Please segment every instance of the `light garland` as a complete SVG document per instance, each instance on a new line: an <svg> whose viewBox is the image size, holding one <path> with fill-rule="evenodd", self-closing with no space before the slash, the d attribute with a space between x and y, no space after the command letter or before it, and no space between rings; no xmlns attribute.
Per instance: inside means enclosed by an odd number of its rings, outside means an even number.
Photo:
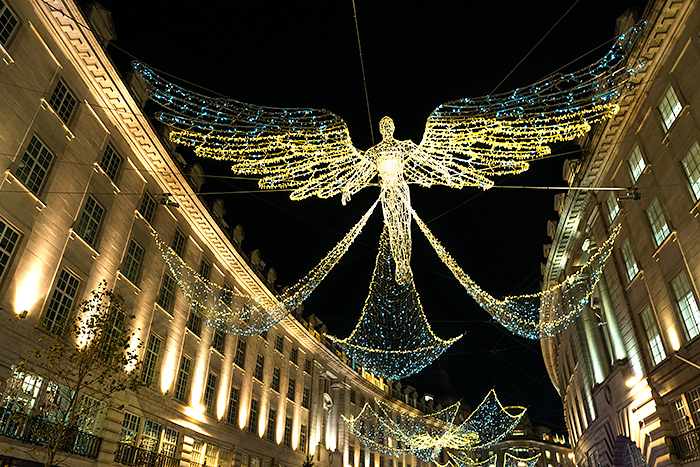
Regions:
<svg viewBox="0 0 700 467"><path fill-rule="evenodd" d="M506 467L536 467L538 461L541 455L541 453L531 457L527 458L522 458L514 456L507 452L505 452L503 466Z"/></svg>
<svg viewBox="0 0 700 467"><path fill-rule="evenodd" d="M347 417L341 415L352 433L366 446L374 451L393 456L412 454L427 462L435 462L443 449L465 451L489 447L499 441L514 429L524 414L526 409L522 407L503 407L498 400L492 389L476 410L462 424L455 424L454 420L460 406L459 402L433 414L415 416L401 411L376 398L377 411L367 402L357 417ZM512 415L509 410L518 412Z"/></svg>
<svg viewBox="0 0 700 467"><path fill-rule="evenodd" d="M616 225L610 236L582 267L575 273L567 277L560 283L544 291L534 294L506 297L502 300L498 300L483 290L468 276L413 210L413 218L440 258L473 299L497 321L512 332L521 336L533 339L551 337L568 327L588 303L602 272L605 261L611 254L614 242L621 229L621 224ZM546 313L546 321L540 321L540 313L543 309Z"/></svg>
<svg viewBox="0 0 700 467"><path fill-rule="evenodd" d="M164 259L191 308L204 318L208 324L226 332L239 335L252 335L264 332L286 317L289 312L295 310L317 287L340 260L360 233L377 206L377 200L360 220L330 252L308 273L298 282L284 291L279 297L278 301L254 298L246 294L237 293L202 277L182 259L160 238L155 230L151 228L151 233Z"/></svg>
<svg viewBox="0 0 700 467"><path fill-rule="evenodd" d="M495 454L482 461L476 461L467 456L463 451L452 452L448 451L450 461L440 467L445 467L449 466L456 467L495 467L497 462L497 455Z"/></svg>
<svg viewBox="0 0 700 467"><path fill-rule="evenodd" d="M348 338L342 340L328 334L327 337L343 346L346 354L352 359L374 374L388 379L397 380L415 373L429 364L438 357L461 336L446 340L442 340L433 333L425 315L409 269L405 283L401 283L396 279L395 266L386 225L381 236L379 250L368 294L358 323Z"/></svg>
<svg viewBox="0 0 700 467"><path fill-rule="evenodd" d="M343 204L378 175L381 189L381 201L398 283L405 284L409 280L411 243L409 182L423 186L442 185L455 188L472 186L488 189L493 185L490 176L519 173L528 169L528 161L550 154L549 143L574 139L589 131L591 123L610 118L620 109L616 102L640 66L625 68L624 60L644 25L637 25L619 37L605 57L588 67L573 73L553 75L532 85L504 94L451 101L437 107L429 116L421 143L394 140L394 123L386 116L380 122L381 142L363 153L352 145L347 125L341 118L326 110L261 107L226 98L214 98L195 93L162 79L154 70L139 62L134 62L133 67L147 81L150 97L165 108L157 117L177 130L170 133L171 141L193 147L198 155L232 162L232 170L238 174L261 175L259 187L272 189L295 188L290 196L294 201L313 196L324 198L342 194Z"/></svg>

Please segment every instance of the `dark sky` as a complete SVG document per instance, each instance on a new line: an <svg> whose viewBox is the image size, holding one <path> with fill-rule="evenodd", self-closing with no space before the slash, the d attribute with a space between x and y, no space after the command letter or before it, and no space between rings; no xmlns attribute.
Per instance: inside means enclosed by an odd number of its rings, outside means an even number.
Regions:
<svg viewBox="0 0 700 467"><path fill-rule="evenodd" d="M615 18L636 2L632 0L526 1L401 1L355 0L374 130L381 116L390 115L396 123L396 138L420 142L429 111L447 100L490 94L571 6L571 10L499 88L501 92L527 85L591 52L567 70L579 69L603 56L614 36ZM244 102L280 107L309 107L329 109L346 120L355 146L364 150L372 146L351 0L319 0L296 2L239 1L183 3L158 1L105 0L101 2L112 11L118 38L109 50L120 68L135 58L174 76ZM561 402L548 377L542 361L539 342L511 336L471 300L417 230L414 234L412 267L425 312L437 335L444 338L467 333L440 358L440 365L450 373L455 391L475 407L493 386L504 404L528 406L530 419L564 430ZM490 190L411 187L413 207L467 273L487 291L496 296L538 292L547 220L556 218L552 200L557 191L494 188ZM367 188L343 208L339 199L290 201L285 193L235 194L239 191L257 189L254 182L211 177L202 191L226 191L229 224L242 224L246 232L245 251L260 248L264 261L277 269L279 284L293 284L314 266L359 219L378 195L378 188ZM381 225L379 209L339 266L306 302L305 313L320 316L334 335L347 337L359 317L372 273ZM526 174L498 180L499 185L560 186L563 160L580 156L572 144L553 146L554 157L534 163ZM230 175L224 163L201 162L210 173ZM412 378L426 389L426 371Z"/></svg>

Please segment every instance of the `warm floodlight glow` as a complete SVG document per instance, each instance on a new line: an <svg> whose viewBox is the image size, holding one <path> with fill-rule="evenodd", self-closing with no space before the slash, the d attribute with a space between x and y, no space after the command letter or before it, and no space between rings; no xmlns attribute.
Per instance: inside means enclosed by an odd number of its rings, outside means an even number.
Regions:
<svg viewBox="0 0 700 467"><path fill-rule="evenodd" d="M631 389L639 383L641 379L639 376L634 376L627 379L626 384L627 387Z"/></svg>
<svg viewBox="0 0 700 467"><path fill-rule="evenodd" d="M670 328L669 333L669 337L671 344L671 346L674 351L678 351L680 348L680 342L677 334L675 330Z"/></svg>
<svg viewBox="0 0 700 467"><path fill-rule="evenodd" d="M15 294L14 309L16 314L19 315L26 311L27 312L32 308L41 296L42 289L39 283L39 279L41 275L41 271L38 267L34 267L29 269L29 270L22 279L18 280L18 286Z"/></svg>
<svg viewBox="0 0 700 467"><path fill-rule="evenodd" d="M160 388L162 394L166 394L170 389L172 382L174 378L176 362L176 356L172 353L167 355L165 363L163 366L161 375Z"/></svg>
<svg viewBox="0 0 700 467"><path fill-rule="evenodd" d="M197 408L191 406L187 406L185 409L184 413L188 416L197 420L201 422L205 422L205 418L203 412L203 407Z"/></svg>

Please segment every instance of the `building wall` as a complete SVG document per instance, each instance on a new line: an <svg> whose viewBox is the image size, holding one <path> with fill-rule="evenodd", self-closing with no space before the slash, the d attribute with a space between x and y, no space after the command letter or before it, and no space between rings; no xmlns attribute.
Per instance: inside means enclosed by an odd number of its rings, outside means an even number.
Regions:
<svg viewBox="0 0 700 467"><path fill-rule="evenodd" d="M300 465L308 453L317 465L375 466L393 464L361 447L342 422L340 415L357 415L364 401L377 397L390 400L387 382L357 368L303 320L289 316L263 336L241 337L225 335L223 351L214 349L215 332L212 328L189 326L190 312L182 293L175 287L172 304L161 300L168 269L150 234L151 226L169 245L180 231L185 237L183 259L196 270L204 261L211 265L209 279L264 301L276 301L257 270L252 268L236 247L241 237L216 221L183 174L168 143L153 129L88 24L109 24L89 21L71 0L2 0L0 38L0 160L3 176L0 186L0 219L3 237L0 276L0 310L4 324L0 329L0 367L7 373L22 359L24 350L52 328L52 298L64 289L66 277L78 288L74 291L66 289L76 305L103 281L124 297L127 309L134 314L144 358L149 350L157 356L150 387L137 394L118 395L102 416L95 433L102 438L97 464L113 464L126 421L133 420L136 445L148 435L145 427L159 427L157 443L165 444L166 433L178 432L174 457L186 463L246 466ZM38 140L53 157L41 175L28 175L26 153L36 149ZM191 360L188 389L183 401L176 399L176 385L184 355ZM69 117L60 117L61 103L55 100L60 82L76 100ZM10 438L2 438L0 445L9 449L6 465L28 459ZM96 231L82 222L96 201L104 210ZM111 148L123 159L116 174L111 175L104 154ZM129 270L132 241L144 251L136 274ZM394 402L413 415L428 409L412 397L412 403ZM155 200L153 218L146 222L143 201L148 195ZM214 403L208 412L204 398L207 382L215 389ZM410 467L422 464L413 456L404 456L396 465ZM268 437L268 417L271 408L277 411L271 441ZM245 343L245 361L237 364L234 357L240 341ZM73 455L67 464L87 465L95 462ZM258 355L264 360L262 378L254 377ZM285 424L291 422L291 446L285 446ZM158 203L165 192L179 208ZM271 387L277 368L280 379L279 391ZM257 419L250 420L251 404L257 404ZM232 408L231 389L237 390L237 407ZM309 392L309 407L303 407L304 391ZM296 390L287 392L292 377Z"/></svg>
<svg viewBox="0 0 700 467"><path fill-rule="evenodd" d="M549 286L578 269L619 223L623 226L592 301L572 327L559 336L541 341L543 353L550 377L562 396L577 465L593 467L640 463L634 456L637 447L648 465L699 465L700 414L696 395L700 386L700 342L694 329L700 318L697 308L700 265L698 234L698 197L691 188L696 176L685 172L683 161L700 138L700 128L695 114L700 106L699 80L700 42L700 12L696 1L650 1L643 15L649 22L633 54L646 63L634 86L622 100L619 115L599 126L581 140L582 158L569 164L568 182L575 187L590 187L590 191L569 191L557 206L560 215L545 268L545 285ZM669 100L671 86L678 97L675 121L664 123L664 99ZM661 212L657 226L668 226L655 235L649 215ZM637 176L631 168L638 166L635 148L639 148L645 166ZM624 187L636 187L642 199L626 199ZM630 15L619 19L621 31L635 21ZM686 291L682 303L677 298L675 289ZM685 412L674 409L680 402ZM605 188L623 188L614 193Z"/></svg>

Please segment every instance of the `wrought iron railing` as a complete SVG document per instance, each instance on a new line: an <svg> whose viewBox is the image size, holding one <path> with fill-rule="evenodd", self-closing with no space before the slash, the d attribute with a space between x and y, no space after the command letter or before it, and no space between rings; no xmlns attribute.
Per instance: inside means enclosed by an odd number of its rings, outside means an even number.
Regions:
<svg viewBox="0 0 700 467"><path fill-rule="evenodd" d="M33 416L3 408L0 412L0 435L39 446L49 447L57 445L60 451L92 459L97 458L102 438L81 431L76 428L66 428L60 440L58 439L59 425L41 416Z"/></svg>
<svg viewBox="0 0 700 467"><path fill-rule="evenodd" d="M689 461L700 460L700 428L692 430L671 439L676 452L676 455L680 461Z"/></svg>
<svg viewBox="0 0 700 467"><path fill-rule="evenodd" d="M123 443L118 443L115 455L115 462L125 465L137 467L143 466L152 467L175 467L179 466L179 460L161 453L158 453Z"/></svg>

